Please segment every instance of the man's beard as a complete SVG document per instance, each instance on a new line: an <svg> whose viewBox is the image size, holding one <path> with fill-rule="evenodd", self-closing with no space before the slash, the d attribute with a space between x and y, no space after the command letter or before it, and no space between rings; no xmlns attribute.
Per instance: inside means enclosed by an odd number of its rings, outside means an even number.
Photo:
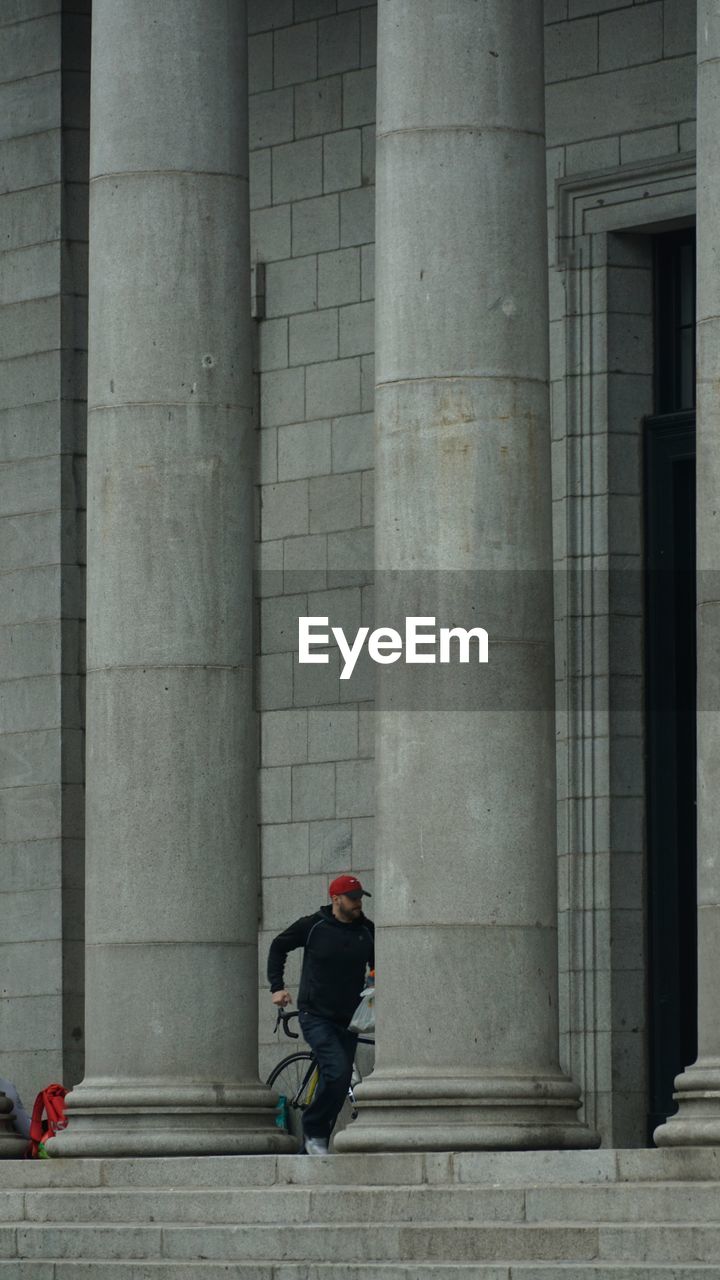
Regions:
<svg viewBox="0 0 720 1280"><path fill-rule="evenodd" d="M338 908L340 917L344 922L351 922L356 919L362 914L361 910L346 909L342 904L338 904Z"/></svg>

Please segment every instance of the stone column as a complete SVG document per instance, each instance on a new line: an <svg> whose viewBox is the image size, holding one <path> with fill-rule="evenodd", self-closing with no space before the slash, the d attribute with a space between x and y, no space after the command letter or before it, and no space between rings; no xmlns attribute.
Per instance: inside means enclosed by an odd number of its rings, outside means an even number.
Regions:
<svg viewBox="0 0 720 1280"><path fill-rule="evenodd" d="M720 1145L720 861L717 850L720 825L720 531L720 439L718 432L720 413L720 0L698 0L697 143L697 360L696 469L697 588L697 758L698 950L698 1060L675 1080L677 1113L654 1132L656 1145Z"/></svg>
<svg viewBox="0 0 720 1280"><path fill-rule="evenodd" d="M247 61L245 4L237 0L95 0L93 11L89 333L87 760L87 1076L68 1098L69 1127L53 1142L53 1155L160 1155L273 1151L288 1145L274 1124L273 1097L257 1076L255 729L252 706L252 410L248 234Z"/></svg>
<svg viewBox="0 0 720 1280"><path fill-rule="evenodd" d="M336 1140L338 1150L536 1148L595 1146L598 1140L578 1121L579 1091L560 1069L558 1059L554 688L542 5L532 0L380 0L378 44L376 399L376 626L398 616L397 601L448 626L484 626L491 640L487 667L381 669L377 710L377 1069L359 1091L360 1119Z"/></svg>

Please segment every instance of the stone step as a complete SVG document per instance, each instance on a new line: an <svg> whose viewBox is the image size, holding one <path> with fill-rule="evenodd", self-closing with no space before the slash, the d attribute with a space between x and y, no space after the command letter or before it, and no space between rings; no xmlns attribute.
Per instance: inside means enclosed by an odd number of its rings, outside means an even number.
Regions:
<svg viewBox="0 0 720 1280"><path fill-rule="evenodd" d="M159 1260L144 1262L34 1260L0 1262L0 1280L717 1280L718 1264L664 1264L660 1263L618 1264L599 1262L573 1263L536 1263L532 1262L500 1263L359 1263L355 1264L313 1263L308 1264L252 1262L231 1264L202 1262L178 1263Z"/></svg>
<svg viewBox="0 0 720 1280"><path fill-rule="evenodd" d="M575 1263L548 1263L518 1262L510 1264L482 1263L360 1263L354 1264L314 1263L308 1264L252 1262L231 1264L202 1262L178 1263L159 1260L145 1262L33 1260L0 1262L0 1280L717 1280L718 1264L609 1263L599 1262Z"/></svg>
<svg viewBox="0 0 720 1280"><path fill-rule="evenodd" d="M22 1193L10 1193L10 1206L0 1205L3 1218L41 1222L172 1223L242 1224L325 1224L446 1221L519 1222L525 1221L525 1193L518 1189L464 1187L442 1188L419 1187L397 1188L276 1187L261 1189L164 1190L152 1189L37 1190L25 1192L22 1212L11 1213Z"/></svg>
<svg viewBox="0 0 720 1280"><path fill-rule="evenodd" d="M0 1198L0 1221L99 1223L303 1224L435 1222L514 1223L555 1221L593 1223L720 1223L720 1184L712 1183L634 1184L631 1195L622 1183L532 1188L493 1188L469 1185L392 1187L274 1186L267 1188L204 1189L118 1188L71 1189L46 1188L7 1192Z"/></svg>
<svg viewBox="0 0 720 1280"><path fill-rule="evenodd" d="M720 1148L669 1148L662 1150L626 1150L521 1152L399 1153L316 1157L282 1156L234 1156L191 1158L102 1159L0 1160L0 1189L49 1186L117 1186L228 1187L286 1185L461 1185L530 1186L678 1181L720 1181Z"/></svg>
<svg viewBox="0 0 720 1280"><path fill-rule="evenodd" d="M720 1224L720 1183L637 1183L629 1187L625 1184L533 1187L525 1191L525 1217L528 1222L559 1220L570 1222L667 1224L675 1222L709 1224Z"/></svg>
<svg viewBox="0 0 720 1280"><path fill-rule="evenodd" d="M120 1261L234 1262L305 1263L370 1263L589 1262L716 1263L720 1260L720 1225L681 1224L664 1227L653 1224L538 1223L506 1224L427 1223L344 1226L275 1224L271 1226L143 1225L132 1224L100 1225L19 1224L0 1226L0 1257L7 1259L112 1259Z"/></svg>

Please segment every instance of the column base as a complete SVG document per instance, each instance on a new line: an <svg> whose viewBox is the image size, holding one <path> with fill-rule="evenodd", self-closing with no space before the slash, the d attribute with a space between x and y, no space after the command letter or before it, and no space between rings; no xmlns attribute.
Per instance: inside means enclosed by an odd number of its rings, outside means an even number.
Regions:
<svg viewBox="0 0 720 1280"><path fill-rule="evenodd" d="M580 1104L578 1087L564 1076L461 1077L415 1077L374 1073L356 1092L360 1117L338 1136L333 1146L341 1153L368 1151L425 1151L582 1149L599 1147L601 1138L576 1117Z"/></svg>
<svg viewBox="0 0 720 1280"><path fill-rule="evenodd" d="M10 1116L13 1104L6 1094L0 1092L0 1159L22 1158L28 1147L28 1141L15 1131Z"/></svg>
<svg viewBox="0 0 720 1280"><path fill-rule="evenodd" d="M48 1153L55 1157L121 1157L262 1154L292 1154L297 1148L296 1140L275 1125L275 1096L261 1084L188 1086L174 1084L143 1086L96 1082L81 1083L66 1099L67 1128L58 1133L48 1146Z"/></svg>
<svg viewBox="0 0 720 1280"><path fill-rule="evenodd" d="M0 1130L0 1159L18 1159L23 1157L28 1148L28 1141L20 1135L12 1131L6 1132Z"/></svg>
<svg viewBox="0 0 720 1280"><path fill-rule="evenodd" d="M713 1059L704 1059L697 1062L676 1078L673 1098L678 1104L678 1110L654 1131L653 1139L657 1147L680 1146L720 1146L720 1061Z"/></svg>

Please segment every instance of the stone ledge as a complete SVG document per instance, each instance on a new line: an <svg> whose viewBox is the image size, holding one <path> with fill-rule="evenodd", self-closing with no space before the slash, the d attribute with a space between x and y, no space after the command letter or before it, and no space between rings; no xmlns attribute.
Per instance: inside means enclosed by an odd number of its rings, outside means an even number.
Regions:
<svg viewBox="0 0 720 1280"><path fill-rule="evenodd" d="M423 1153L338 1155L316 1158L292 1156L235 1156L190 1158L102 1159L55 1159L51 1161L0 1161L0 1189L149 1186L154 1187L235 1188L283 1185L398 1186L470 1184L517 1187L625 1182L720 1181L720 1148L672 1148L660 1150L608 1150L591 1151Z"/></svg>

